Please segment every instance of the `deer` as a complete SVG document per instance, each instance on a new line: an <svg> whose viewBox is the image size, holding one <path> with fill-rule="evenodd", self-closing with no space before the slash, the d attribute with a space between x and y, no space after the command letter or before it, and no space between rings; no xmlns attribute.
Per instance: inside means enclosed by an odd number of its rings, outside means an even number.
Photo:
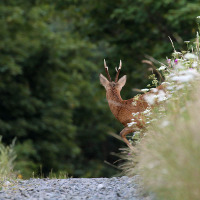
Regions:
<svg viewBox="0 0 200 200"><path fill-rule="evenodd" d="M116 76L114 81L112 81L109 72L105 59L104 60L104 66L108 79L106 77L101 74L99 75L100 81L100 82L104 87L106 91L106 98L111 111L115 117L120 123L124 125L123 129L120 133L120 135L129 148L133 147L127 139L126 136L131 133L136 131L139 129L144 129L145 127L145 121L143 118L142 112L144 112L147 108L151 108L155 106L155 105L159 103L156 101L153 105L148 102L146 96L144 95L148 95L153 93L158 94L160 90L161 91L165 91L165 89L164 85L161 85L156 88L154 88L154 91L150 91L144 94L140 94L138 98L132 98L127 100L123 100L120 94L120 93L122 89L126 83L127 76L126 75L122 76L119 80L119 76L122 66L122 62L120 59L119 68L115 67L116 72ZM133 122L134 120L134 125L129 127L129 123ZM138 113L137 117L134 117L134 113Z"/></svg>

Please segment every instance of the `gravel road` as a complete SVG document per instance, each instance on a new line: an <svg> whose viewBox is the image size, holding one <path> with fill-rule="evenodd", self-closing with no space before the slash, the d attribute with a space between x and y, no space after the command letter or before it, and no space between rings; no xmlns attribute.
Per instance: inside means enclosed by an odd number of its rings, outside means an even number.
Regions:
<svg viewBox="0 0 200 200"><path fill-rule="evenodd" d="M7 186L4 186L0 192L0 200L5 200L9 199L16 200L52 200L110 200L151 200L151 197L140 197L137 189L138 187L136 177L128 178L130 177L122 176L124 177L104 178L80 178L58 179L40 179L20 180L14 185L7 181Z"/></svg>

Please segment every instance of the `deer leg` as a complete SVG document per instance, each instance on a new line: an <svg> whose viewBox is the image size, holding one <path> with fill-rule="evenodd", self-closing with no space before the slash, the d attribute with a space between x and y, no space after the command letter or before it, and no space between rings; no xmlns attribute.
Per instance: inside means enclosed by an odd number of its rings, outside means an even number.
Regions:
<svg viewBox="0 0 200 200"><path fill-rule="evenodd" d="M134 132L134 130L128 127L125 127L120 133L121 136L125 143L127 144L129 148L132 148L133 147L129 142L126 137L126 135L132 132Z"/></svg>

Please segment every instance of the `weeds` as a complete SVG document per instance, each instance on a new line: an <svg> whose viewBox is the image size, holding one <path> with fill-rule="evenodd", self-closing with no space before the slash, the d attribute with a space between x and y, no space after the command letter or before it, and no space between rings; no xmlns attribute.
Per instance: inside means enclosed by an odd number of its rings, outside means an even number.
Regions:
<svg viewBox="0 0 200 200"><path fill-rule="evenodd" d="M13 170L14 168L14 161L16 157L16 154L14 150L15 138L13 141L11 145L9 146L5 146L2 142L2 137L0 137L0 187L4 186L9 184L9 181L12 181L16 179L16 172L15 174Z"/></svg>
<svg viewBox="0 0 200 200"><path fill-rule="evenodd" d="M51 172L49 174L48 178L53 179L65 179L69 178L68 173L64 171L59 171L58 173L54 173L52 169Z"/></svg>
<svg viewBox="0 0 200 200"><path fill-rule="evenodd" d="M200 133L199 129L200 115L200 80L199 69L200 65L199 54L199 35L197 32L197 38L194 45L189 45L189 41L187 41L188 51L178 52L174 49L173 55L171 59L167 58L167 62L158 68L165 78L166 92L162 96L159 107L158 105L155 109L143 113L146 115L147 130L143 138L138 141L132 150L127 149L123 154L126 161L122 166L125 173L130 176L137 174L141 174L141 183L147 191L154 193L157 199L162 200L198 200L200 196L200 143ZM159 94L149 97L149 103L160 98ZM154 79L151 84L155 84L156 79Z"/></svg>
<svg viewBox="0 0 200 200"><path fill-rule="evenodd" d="M46 178L51 179L65 179L69 178L68 173L65 171L53 172L53 169L51 170L47 176L45 176L42 169L42 164L40 167L40 171L37 175L37 172L36 175L34 171L32 174L32 178L38 178L42 179Z"/></svg>

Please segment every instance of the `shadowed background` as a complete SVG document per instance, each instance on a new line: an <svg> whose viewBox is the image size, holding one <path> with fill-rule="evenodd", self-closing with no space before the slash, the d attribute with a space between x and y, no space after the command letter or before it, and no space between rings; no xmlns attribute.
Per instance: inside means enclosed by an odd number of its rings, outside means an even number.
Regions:
<svg viewBox="0 0 200 200"><path fill-rule="evenodd" d="M94 1L84 0L80 1L76 0L0 0L0 133L5 144L10 144L15 137L17 138L15 149L17 153L17 158L15 168L25 177L32 177L32 172L39 173L41 167L45 176L52 170L57 173L63 171L74 177L109 177L115 175L118 171L104 163L104 159L112 163L119 158L111 156L109 152L117 152L119 147L125 147L123 143L108 135L109 132L119 133L122 127L115 119L110 111L106 101L104 88L99 84L99 73L104 73L103 59L106 58L111 76L115 76L114 67L119 64L120 58L123 63L121 74L128 74L127 85L122 90L123 99L130 98L137 93L132 92L132 88L142 88L147 84L149 75L148 66L141 62L147 54L158 60L171 54L172 50L168 36L172 38L177 49L185 46L184 41L194 37L196 24L195 19L200 13L200 1L192 0L188 3L184 0L179 0L175 2L171 0L164 0L158 1L148 0L144 1L140 0L131 1L125 0L98 0Z"/></svg>

